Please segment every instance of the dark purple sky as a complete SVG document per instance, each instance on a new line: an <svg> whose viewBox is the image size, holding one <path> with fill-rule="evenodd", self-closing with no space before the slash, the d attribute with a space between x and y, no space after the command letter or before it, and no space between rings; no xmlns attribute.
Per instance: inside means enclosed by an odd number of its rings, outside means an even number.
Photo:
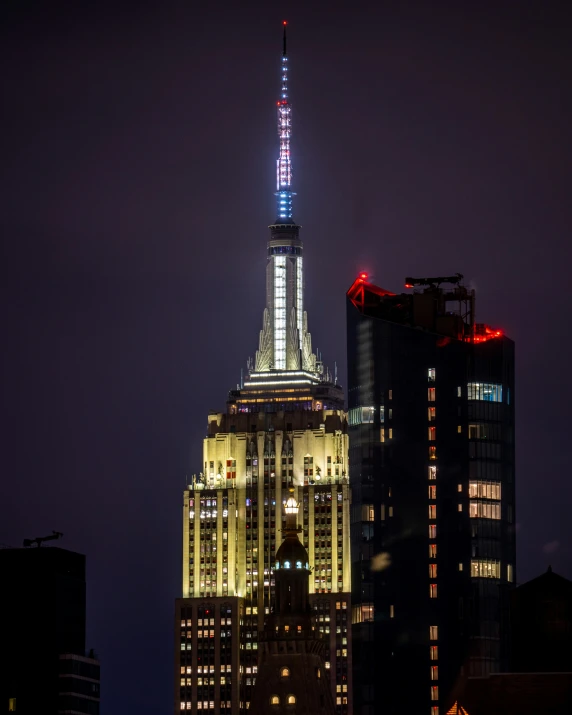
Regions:
<svg viewBox="0 0 572 715"><path fill-rule="evenodd" d="M519 527L519 581L530 579L548 566L572 578L572 529L570 265L572 171L571 24L563 3L383 2L225 2L35 3L23 0L4 13L1 39L4 118L2 133L2 266L3 408L0 542L14 544L55 529L65 532L64 546L88 554L89 640L103 659L103 715L171 713L173 672L173 600L180 592L181 495L186 475L199 471L207 410L224 408L225 398L257 344L263 309L266 227L274 217L275 119L282 18L290 20L291 93L294 109L295 216L304 227L307 305L314 344L345 374L345 292L358 270L367 269L378 284L399 291L405 275L462 273L477 290L477 319L503 328L517 344L517 519Z"/></svg>

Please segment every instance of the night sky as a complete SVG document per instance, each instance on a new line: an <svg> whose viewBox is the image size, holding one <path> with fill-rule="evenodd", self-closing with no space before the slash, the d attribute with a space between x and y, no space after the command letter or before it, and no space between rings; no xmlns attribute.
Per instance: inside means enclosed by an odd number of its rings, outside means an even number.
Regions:
<svg viewBox="0 0 572 715"><path fill-rule="evenodd" d="M460 271L477 291L477 320L502 328L516 343L518 581L528 580L548 567L572 579L571 338L572 53L566 3L512 2L262 2L29 2L12 0L2 19L2 307L3 408L0 543L13 545L55 529L66 533L61 545L88 556L88 642L102 659L102 715L170 713L173 705L173 601L180 593L182 492L186 476L199 471L208 410L224 410L226 395L257 346L264 305L267 226L274 218L276 119L282 20L288 18L294 133L295 217L304 227L307 308L315 347L345 376L345 292L360 269L385 288L400 291L405 275L446 275Z"/></svg>

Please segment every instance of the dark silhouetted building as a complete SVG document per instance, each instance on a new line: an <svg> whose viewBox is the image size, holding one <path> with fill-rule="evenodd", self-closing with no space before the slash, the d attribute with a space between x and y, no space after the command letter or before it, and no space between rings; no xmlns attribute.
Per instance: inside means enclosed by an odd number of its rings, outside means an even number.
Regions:
<svg viewBox="0 0 572 715"><path fill-rule="evenodd" d="M547 572L513 590L510 598L511 670L517 673L543 673L572 672L572 582L556 573L549 567Z"/></svg>
<svg viewBox="0 0 572 715"><path fill-rule="evenodd" d="M0 589L0 713L11 712L26 715L55 715L59 713L99 715L100 665L92 652L86 657L85 643L86 601L85 556L62 548L44 546L40 548L0 549L0 571L2 575L2 585Z"/></svg>
<svg viewBox="0 0 572 715"><path fill-rule="evenodd" d="M299 540L298 535L302 530L297 524L298 505L292 487L290 496L285 505L284 540L276 554L274 568L275 581L274 606L266 621L259 643L258 677L254 688L250 710L258 715L280 715L294 712L298 715L335 715L335 709L324 658L327 643L314 625L309 599L309 581L310 571L307 551Z"/></svg>
<svg viewBox="0 0 572 715"><path fill-rule="evenodd" d="M470 715L558 715L572 712L572 582L556 574L549 568L547 572L513 590L510 594L510 605L508 614L510 651L509 671L478 678L468 678L460 700Z"/></svg>
<svg viewBox="0 0 572 715"><path fill-rule="evenodd" d="M462 286L460 275L439 278L405 279L412 292L395 294L371 284L363 273L347 293L348 384L350 451L350 481L352 493L352 576L354 704L355 715L411 713L418 715L444 715L453 704L453 690L462 677L492 674L500 669L501 592L512 587L515 580L514 483L514 343L500 331L474 321L474 292Z"/></svg>

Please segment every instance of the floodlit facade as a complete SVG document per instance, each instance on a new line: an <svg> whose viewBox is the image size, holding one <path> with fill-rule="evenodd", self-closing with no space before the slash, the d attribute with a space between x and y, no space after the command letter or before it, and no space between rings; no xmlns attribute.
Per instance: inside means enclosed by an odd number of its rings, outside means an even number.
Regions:
<svg viewBox="0 0 572 715"><path fill-rule="evenodd" d="M442 715L454 704L454 691L463 678L497 672L501 669L502 604L516 580L514 454L514 343L500 331L474 322L474 292L462 286L461 276L405 280L412 293L394 294L369 283L365 274L356 279L347 295L349 423L352 496L352 574L354 709L360 715L411 713Z"/></svg>
<svg viewBox="0 0 572 715"><path fill-rule="evenodd" d="M277 104L280 153L277 164L277 221L270 226L266 280L266 305L256 358L249 361L246 379L229 393L226 412L209 414L200 472L192 477L183 496L182 598L177 600L176 616L175 712L199 710L234 715L249 709L258 672L259 644L267 619L272 617L275 600L275 556L285 524L285 502L291 489L300 508L296 517L303 546L307 551L311 573L308 586L314 626L324 646L324 668L337 715L351 715L351 631L350 498L348 455L348 425L342 388L312 349L303 302L304 276L300 227L292 220L291 109L288 97L288 61L284 28L280 99Z"/></svg>

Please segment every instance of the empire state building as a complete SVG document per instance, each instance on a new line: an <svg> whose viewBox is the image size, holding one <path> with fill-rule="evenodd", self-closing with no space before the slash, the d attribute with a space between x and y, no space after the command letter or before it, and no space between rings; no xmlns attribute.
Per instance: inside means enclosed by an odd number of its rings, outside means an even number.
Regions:
<svg viewBox="0 0 572 715"><path fill-rule="evenodd" d="M248 378L239 389L229 394L229 412L252 412L257 411L343 409L344 397L335 375L333 381L329 371L313 351L304 304L304 279L303 244L300 238L300 227L293 218L293 177L291 151L292 129L292 107L289 99L288 80L289 68L286 41L286 25L284 28L280 96L277 102L277 124L280 156L277 160L276 199L276 221L269 226L270 236L267 247L266 288L266 305L263 315L263 324L254 361L249 360Z"/></svg>
<svg viewBox="0 0 572 715"><path fill-rule="evenodd" d="M183 493L182 597L176 600L175 645L175 711L206 711L236 715L249 709L258 672L258 648L267 621L275 611L275 560L285 526L285 502L292 493L300 507L296 517L301 542L307 553L311 574L308 587L313 626L324 644L324 666L337 715L351 715L350 496L348 458L348 426L343 391L312 347L304 301L304 265L300 226L293 220L292 111L289 96L289 62L284 24L277 117L279 152L277 163L276 216L267 245L266 300L258 348L242 383L229 394L225 412L209 413L203 448L203 462ZM294 562L280 568L298 568Z"/></svg>

